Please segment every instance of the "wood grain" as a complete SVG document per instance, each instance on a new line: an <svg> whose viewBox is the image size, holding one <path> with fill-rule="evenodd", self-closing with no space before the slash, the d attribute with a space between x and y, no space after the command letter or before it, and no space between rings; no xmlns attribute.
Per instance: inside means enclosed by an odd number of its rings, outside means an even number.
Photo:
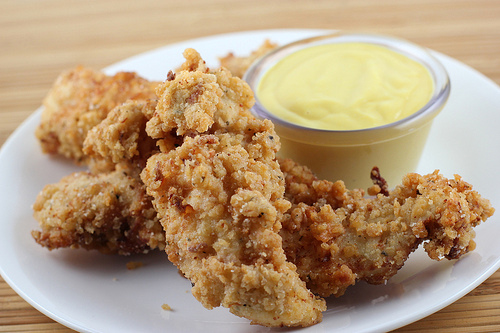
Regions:
<svg viewBox="0 0 500 333"><path fill-rule="evenodd" d="M178 41L215 34L237 31L280 28L323 28L382 33L400 36L453 57L475 68L500 85L500 0L380 0L376 1L364 0L337 1L325 0L307 1L243 0L143 1L81 0L68 1L58 0L1 0L0 6L0 146L20 123L37 109L56 76L63 70L81 64L96 68L101 68L130 56ZM500 272L496 272L480 286L458 301L428 317L398 330L398 332L500 332ZM4 280L0 280L0 332L73 332L34 309L13 291Z"/></svg>

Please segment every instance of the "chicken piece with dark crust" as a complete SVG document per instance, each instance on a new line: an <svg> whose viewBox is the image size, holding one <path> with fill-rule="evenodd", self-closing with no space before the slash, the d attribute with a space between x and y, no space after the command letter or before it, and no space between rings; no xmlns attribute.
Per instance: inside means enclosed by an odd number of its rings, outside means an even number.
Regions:
<svg viewBox="0 0 500 333"><path fill-rule="evenodd" d="M492 215L494 211L489 201L483 198L458 176L448 179L436 172L423 176L413 173L407 174L400 185L385 195L379 194L374 197L366 197L363 190L347 190L341 180L334 183L318 179L306 168L290 160L281 160L280 164L286 179L286 198L291 201L292 207L285 215L281 232L287 258L297 265L300 276L312 291L322 296L342 295L347 287L362 279L373 284L384 283L400 269L410 254L421 244L432 259L457 259L474 248L474 227Z"/></svg>
<svg viewBox="0 0 500 333"><path fill-rule="evenodd" d="M151 203L151 199L146 193L144 185L134 173L126 169L119 168L115 171L108 173L92 174L88 172L77 172L65 177L55 184L49 184L40 192L33 206L35 219L39 221L41 230L32 231L32 235L39 244L51 250L59 248L83 248L89 250L97 250L103 253L127 255L138 253L145 253L153 249L164 249L165 240L163 230L157 218L157 214Z"/></svg>

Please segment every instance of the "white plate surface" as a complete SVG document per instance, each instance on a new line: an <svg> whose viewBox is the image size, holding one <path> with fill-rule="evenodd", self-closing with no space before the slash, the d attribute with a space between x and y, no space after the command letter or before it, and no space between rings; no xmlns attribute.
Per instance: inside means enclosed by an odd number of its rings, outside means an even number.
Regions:
<svg viewBox="0 0 500 333"><path fill-rule="evenodd" d="M0 152L0 209L2 216L0 223L0 271L4 279L28 302L48 316L69 327L82 332L236 332L267 332L271 329L249 325L247 320L233 316L225 309L206 310L190 295L190 283L179 275L164 253L123 258L79 250L60 250L49 252L35 243L29 232L38 226L32 216L31 206L37 194L45 184L56 182L63 176L77 169L71 164L42 154L33 134L41 116L39 109L9 137ZM342 298L329 299L323 322L300 332L378 332L392 330L420 319L450 304L476 287L500 267L500 242L496 239L500 233L499 213L477 228L477 250L456 261L435 262L429 259L421 249L415 252L400 272L386 285L376 286L360 283L350 288ZM499 179L495 176L500 162L500 88L476 71L446 56L437 54L449 72L452 84L452 91L448 104L435 122L418 171L422 173L432 172L436 168L449 177L456 173L460 174L496 206L500 207ZM125 60L106 69L108 73L124 70L135 71L147 78L163 80L169 70L175 68L183 61L182 50L192 46L200 52L209 65L218 66L217 57L233 51L244 56L268 38L281 44L325 32L320 30L267 30L235 33L202 38L171 45ZM126 263L132 260L142 261L144 266L135 270L126 270ZM174 310L166 311L160 307L166 302Z"/></svg>

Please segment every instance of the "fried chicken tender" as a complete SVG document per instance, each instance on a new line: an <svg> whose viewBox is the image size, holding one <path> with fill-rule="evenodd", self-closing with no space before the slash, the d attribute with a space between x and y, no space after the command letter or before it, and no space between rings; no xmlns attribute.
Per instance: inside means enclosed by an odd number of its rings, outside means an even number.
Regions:
<svg viewBox="0 0 500 333"><path fill-rule="evenodd" d="M249 118L253 118L250 109L254 102L253 93L246 83L240 79L231 75L226 69L220 68L212 72L208 69L198 53L192 49L186 49L184 53L186 61L181 67L181 71L175 74L170 73L167 80L157 88L158 102L156 111L147 124L146 129L148 135L155 139L162 140L171 140L172 131L178 136L191 136L209 131L211 133L219 132L244 133L245 125ZM166 148L162 148L163 153L167 151L173 146L166 143ZM227 112L221 112L222 109L227 109Z"/></svg>
<svg viewBox="0 0 500 333"><path fill-rule="evenodd" d="M437 260L448 259L457 259L475 248L473 228L493 214L494 210L489 201L483 198L458 176L448 179L436 172L423 176L413 173L407 174L401 183L386 196L379 194L374 197L366 197L363 190L347 190L342 181L332 182L317 179L310 170L290 160L281 160L280 164L286 179L286 198L292 203L292 207L284 216L280 233L288 259L298 267L299 274L313 292L324 297L331 295L339 296L358 279L374 284L384 283L400 269L410 254L422 243L430 258Z"/></svg>
<svg viewBox="0 0 500 333"><path fill-rule="evenodd" d="M103 121L89 130L83 146L83 153L88 157L90 170L95 173L110 171L114 170L117 164L126 164L130 168L136 170L137 177L140 181L139 175L145 165L147 158L157 152L156 141L147 135L146 130L146 124L156 108L156 100L142 101L136 101L130 100L112 109Z"/></svg>
<svg viewBox="0 0 500 333"><path fill-rule="evenodd" d="M265 40L263 44L256 50L252 51L250 55L246 56L235 56L234 53L230 53L223 57L220 57L219 60L221 65L229 70L232 74L232 75L237 77L242 78L245 73L252 64L254 62L259 58L277 47L277 44L273 43L269 40Z"/></svg>
<svg viewBox="0 0 500 333"><path fill-rule="evenodd" d="M162 133L169 133L174 130L180 135L187 134L182 145L174 150L153 155L148 161L142 177L166 232L166 251L169 258L193 284L192 293L208 309L223 305L236 315L250 319L252 323L267 326L308 326L319 322L326 307L325 301L314 296L299 277L293 264L287 261L278 232L281 227L280 220L291 204L283 198L285 186L282 173L275 157L279 142L271 122L258 120L249 113L248 104L252 97L249 87L223 69L210 73L201 66L185 66L201 70L180 72L158 88L159 101L155 115L147 127L148 133L160 139Z"/></svg>
<svg viewBox="0 0 500 333"><path fill-rule="evenodd" d="M32 235L39 244L51 250L58 248L83 248L89 250L97 250L103 253L127 255L137 253L145 253L152 249L164 249L165 239L163 231L151 202L151 198L146 194L145 187L138 177L128 170L118 167L116 171L106 173L92 174L88 172L77 172L65 177L55 184L50 184L45 187L38 196L33 206L34 216L40 223L41 230L32 231Z"/></svg>
<svg viewBox="0 0 500 333"><path fill-rule="evenodd" d="M41 116L41 122L37 128L35 133L45 153L62 155L80 164L86 164L86 156L82 151L83 143L88 131L103 120L112 109L128 100L146 100L156 98L155 89L157 82L151 82L138 76L137 74L128 72L120 72L113 76L108 76L101 72L79 66L74 69L63 73L59 76L43 102L44 109Z"/></svg>

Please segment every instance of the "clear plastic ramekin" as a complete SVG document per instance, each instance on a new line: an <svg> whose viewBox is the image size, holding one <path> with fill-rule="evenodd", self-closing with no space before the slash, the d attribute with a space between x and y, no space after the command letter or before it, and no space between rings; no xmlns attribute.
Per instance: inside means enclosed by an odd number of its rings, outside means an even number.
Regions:
<svg viewBox="0 0 500 333"><path fill-rule="evenodd" d="M323 44L356 42L374 44L402 54L422 64L430 73L434 82L434 91L429 101L420 110L401 120L382 126L356 130L327 130L310 128L291 123L276 116L265 108L261 103L257 92L255 97L256 101L252 111L257 117L270 119L274 124L282 144L279 156L289 158L309 167L320 179L327 179L332 181L343 180L348 188L368 188L373 184L370 178L371 171L374 166L378 167L383 178L393 187L398 184L406 173L415 171L423 151L433 119L442 110L450 94L450 83L448 75L444 67L427 49L401 39L382 35L347 33L337 33L305 39L288 44L272 51L255 62L245 74L244 79L256 93L260 79L265 73L284 57L302 49Z"/></svg>

